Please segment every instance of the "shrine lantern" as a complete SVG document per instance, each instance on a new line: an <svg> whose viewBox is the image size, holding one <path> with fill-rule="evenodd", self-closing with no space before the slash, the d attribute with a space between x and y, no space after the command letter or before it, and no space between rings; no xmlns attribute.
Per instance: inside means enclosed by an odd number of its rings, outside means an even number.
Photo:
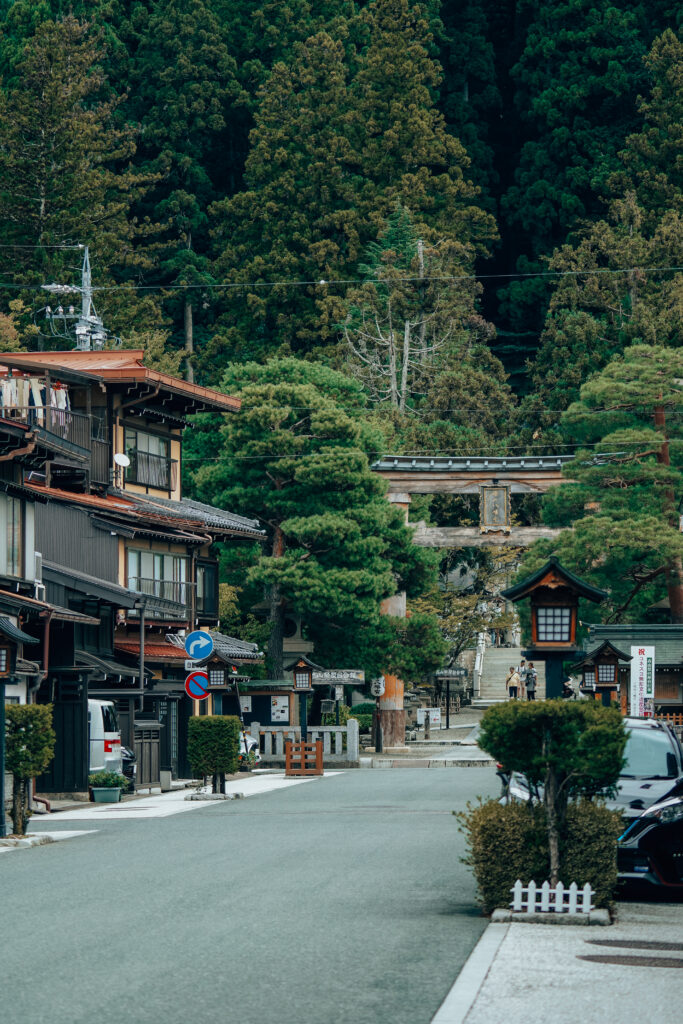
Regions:
<svg viewBox="0 0 683 1024"><path fill-rule="evenodd" d="M620 662L627 663L631 661L631 656L619 650L610 641L606 640L596 649L590 653L574 667L582 671L581 693L600 701L607 706L618 700L619 690L619 670Z"/></svg>
<svg viewBox="0 0 683 1024"><path fill-rule="evenodd" d="M577 651L576 636L577 632L579 599L583 598L595 602L600 602L606 597L607 593L587 583L562 566L554 555L540 569L514 586L501 592L505 599L515 602L528 598L530 602L531 618L531 646L524 654L535 661L540 660L546 662L546 697L562 697L563 671L563 656Z"/></svg>

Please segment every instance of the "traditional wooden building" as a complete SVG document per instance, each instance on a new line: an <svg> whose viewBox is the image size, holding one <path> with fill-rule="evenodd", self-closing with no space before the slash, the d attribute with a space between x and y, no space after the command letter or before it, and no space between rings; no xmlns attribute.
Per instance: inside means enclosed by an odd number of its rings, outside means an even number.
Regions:
<svg viewBox="0 0 683 1024"><path fill-rule="evenodd" d="M655 713L683 713L683 625L669 624L639 624L609 625L598 624L589 626L589 641L586 654L590 657L606 642L629 657L640 647L655 647L654 702ZM618 667L619 695L622 708L626 713L630 676L630 662L620 661Z"/></svg>
<svg viewBox="0 0 683 1024"><path fill-rule="evenodd" d="M69 612L72 636L62 649L72 652L72 668L84 684L84 694L117 701L126 745L133 746L134 719L149 713L163 720L167 768L177 771L182 766L183 718L191 703L183 694L184 665L183 634L196 627L215 627L218 622L218 564L214 543L242 539L259 542L265 535L256 521L181 497L182 435L188 416L196 412L235 413L240 407L237 399L145 367L140 350L0 353L0 424L7 423L7 445L24 452L24 460L15 457L11 474L0 465L0 478L7 476L7 509L0 503L0 514L14 527L14 562L21 561L27 598ZM48 691L38 690L39 699L49 699Z"/></svg>

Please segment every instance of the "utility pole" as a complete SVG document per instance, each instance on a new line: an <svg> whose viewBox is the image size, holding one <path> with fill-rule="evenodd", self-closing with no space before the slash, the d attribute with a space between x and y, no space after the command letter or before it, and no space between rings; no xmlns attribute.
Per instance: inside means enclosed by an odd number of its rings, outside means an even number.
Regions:
<svg viewBox="0 0 683 1024"><path fill-rule="evenodd" d="M61 303L54 309L49 304L45 308L45 318L49 323L53 336L72 340L71 325L74 324L76 349L81 351L102 350L109 334L94 306L89 249L88 245L80 245L76 248L85 251L81 271L81 286L53 283L40 286L54 296L81 295L81 309L79 313L72 304L65 310Z"/></svg>

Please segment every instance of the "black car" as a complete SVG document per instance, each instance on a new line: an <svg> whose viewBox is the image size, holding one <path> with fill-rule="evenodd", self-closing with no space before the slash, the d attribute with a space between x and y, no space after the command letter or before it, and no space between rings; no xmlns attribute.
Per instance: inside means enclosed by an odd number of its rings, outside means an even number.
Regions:
<svg viewBox="0 0 683 1024"><path fill-rule="evenodd" d="M683 795L666 798L652 805L631 823L619 839L617 853L619 883L625 888L649 888L656 887L673 895L683 896Z"/></svg>
<svg viewBox="0 0 683 1024"><path fill-rule="evenodd" d="M121 745L122 767L123 774L128 780L128 791L134 790L137 771L136 755L132 749Z"/></svg>

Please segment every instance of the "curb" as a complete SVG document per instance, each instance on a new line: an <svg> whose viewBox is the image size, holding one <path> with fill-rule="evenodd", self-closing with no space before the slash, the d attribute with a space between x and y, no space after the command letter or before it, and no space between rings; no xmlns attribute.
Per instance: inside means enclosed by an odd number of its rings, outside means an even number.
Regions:
<svg viewBox="0 0 683 1024"><path fill-rule="evenodd" d="M421 758L361 758L361 769L423 768L464 767L489 767L494 766L496 762L492 759L484 758L469 758L447 759Z"/></svg>
<svg viewBox="0 0 683 1024"><path fill-rule="evenodd" d="M526 923L546 925L597 926L610 926L612 922L607 909L596 909L587 914L573 914L567 913L515 912L503 909L495 909L490 920L494 923Z"/></svg>
<svg viewBox="0 0 683 1024"><path fill-rule="evenodd" d="M195 793L185 796L184 801L213 801L243 799L245 794L240 792L227 794L221 793L213 794L215 793Z"/></svg>
<svg viewBox="0 0 683 1024"><path fill-rule="evenodd" d="M35 846L44 845L54 842L53 837L34 835L36 836L26 836L16 839L6 838L0 839L0 847L7 848L27 848Z"/></svg>
<svg viewBox="0 0 683 1024"><path fill-rule="evenodd" d="M509 929L509 923L493 923L488 925L463 967L452 987L432 1020L431 1024L462 1024L476 1000L490 968Z"/></svg>

